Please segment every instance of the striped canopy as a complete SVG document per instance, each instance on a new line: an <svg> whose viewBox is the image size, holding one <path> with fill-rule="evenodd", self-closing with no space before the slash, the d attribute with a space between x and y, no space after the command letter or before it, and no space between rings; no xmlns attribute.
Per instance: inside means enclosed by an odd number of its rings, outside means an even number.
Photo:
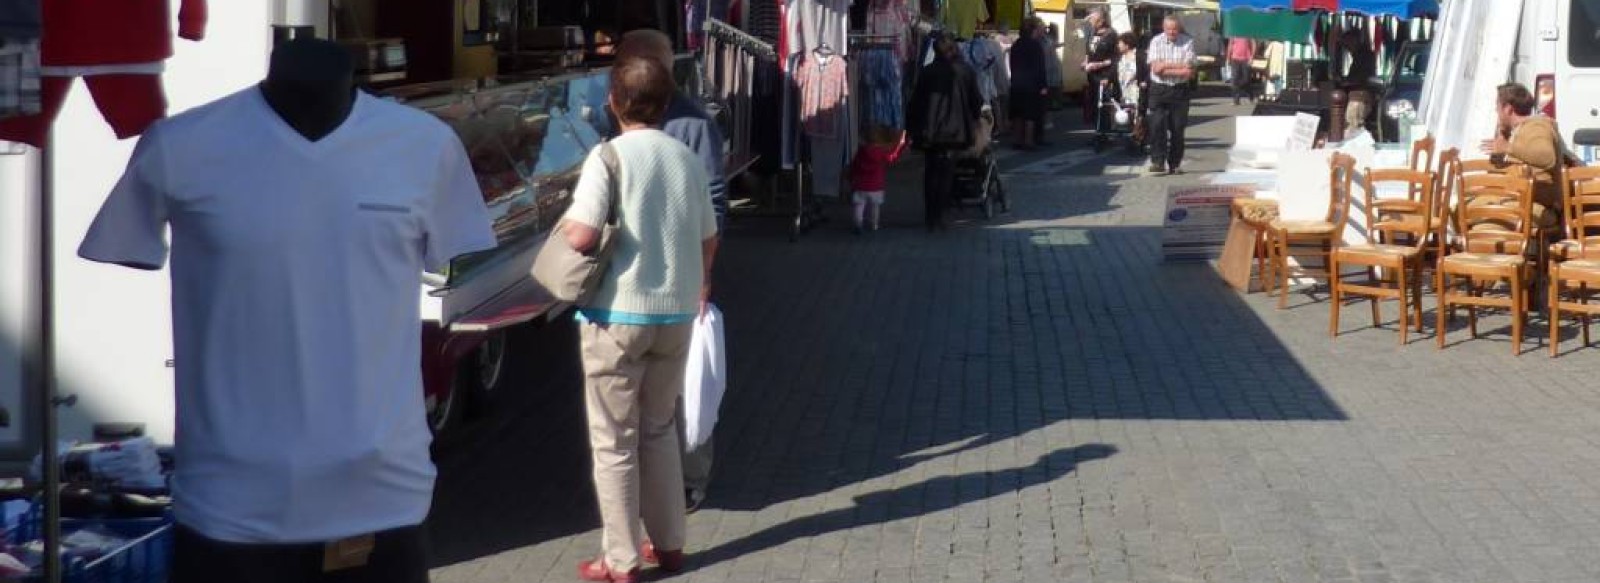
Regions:
<svg viewBox="0 0 1600 583"><path fill-rule="evenodd" d="M1411 18L1421 16L1437 16L1439 9L1438 0L1222 0L1221 7L1225 12L1240 8L1263 10L1282 9L1300 11L1314 10L1356 12L1372 16L1394 16L1402 18Z"/></svg>

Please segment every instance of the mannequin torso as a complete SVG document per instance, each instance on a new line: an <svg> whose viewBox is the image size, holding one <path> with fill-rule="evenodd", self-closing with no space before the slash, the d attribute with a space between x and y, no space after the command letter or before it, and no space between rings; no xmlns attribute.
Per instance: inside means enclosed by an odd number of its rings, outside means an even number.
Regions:
<svg viewBox="0 0 1600 583"><path fill-rule="evenodd" d="M315 142L330 134L342 124L352 111L356 95L352 60L343 47L330 41L315 39L299 39L279 45L273 52L267 78L258 86L269 106L290 126L309 141Z"/></svg>

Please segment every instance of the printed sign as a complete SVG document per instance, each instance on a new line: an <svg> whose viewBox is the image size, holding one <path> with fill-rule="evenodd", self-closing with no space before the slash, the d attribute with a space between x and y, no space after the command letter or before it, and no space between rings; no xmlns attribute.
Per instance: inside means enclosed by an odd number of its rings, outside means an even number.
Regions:
<svg viewBox="0 0 1600 583"><path fill-rule="evenodd" d="M1320 118L1316 115L1304 113L1296 113L1293 128L1286 145L1287 151L1306 151L1311 150L1315 143Z"/></svg>
<svg viewBox="0 0 1600 583"><path fill-rule="evenodd" d="M1192 186L1173 186L1168 188L1162 240L1163 261L1168 262L1200 262L1220 257L1225 242L1231 219L1231 204L1237 198L1254 198L1256 190L1255 185L1196 185Z"/></svg>

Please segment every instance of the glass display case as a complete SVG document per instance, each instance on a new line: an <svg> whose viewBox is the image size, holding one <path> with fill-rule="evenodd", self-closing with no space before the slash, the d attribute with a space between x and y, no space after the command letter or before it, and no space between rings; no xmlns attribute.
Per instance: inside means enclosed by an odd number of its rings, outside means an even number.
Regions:
<svg viewBox="0 0 1600 583"><path fill-rule="evenodd" d="M609 71L602 70L468 91L458 90L445 95L408 100L407 104L431 113L452 127L464 144L493 220L499 244L497 249L456 258L446 275L451 288L458 286L493 268L501 260L516 256L539 243L567 208L583 162L590 149L613 131L605 106Z"/></svg>

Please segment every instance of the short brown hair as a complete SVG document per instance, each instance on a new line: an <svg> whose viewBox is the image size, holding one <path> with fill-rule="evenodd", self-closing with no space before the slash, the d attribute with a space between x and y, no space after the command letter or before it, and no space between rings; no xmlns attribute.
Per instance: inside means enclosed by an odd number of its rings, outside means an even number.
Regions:
<svg viewBox="0 0 1600 583"><path fill-rule="evenodd" d="M1497 88L1497 105L1509 105L1518 116L1526 116L1531 115L1536 105L1536 99L1529 89L1519 83L1507 83Z"/></svg>
<svg viewBox="0 0 1600 583"><path fill-rule="evenodd" d="M611 70L609 91L612 106L617 117L624 122L654 126L661 124L676 90L671 74L658 60L638 55L625 55L618 59Z"/></svg>

